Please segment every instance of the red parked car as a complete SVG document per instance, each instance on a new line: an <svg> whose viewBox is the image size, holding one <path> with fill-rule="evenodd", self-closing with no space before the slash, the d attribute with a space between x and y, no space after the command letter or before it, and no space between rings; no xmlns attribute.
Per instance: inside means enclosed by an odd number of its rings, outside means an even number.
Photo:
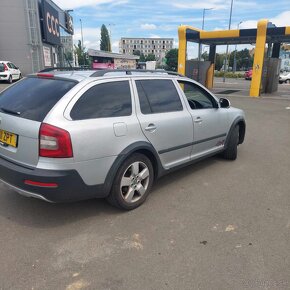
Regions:
<svg viewBox="0 0 290 290"><path fill-rule="evenodd" d="M246 74L244 75L246 80L251 80L252 78L252 69L250 69L244 73Z"/></svg>

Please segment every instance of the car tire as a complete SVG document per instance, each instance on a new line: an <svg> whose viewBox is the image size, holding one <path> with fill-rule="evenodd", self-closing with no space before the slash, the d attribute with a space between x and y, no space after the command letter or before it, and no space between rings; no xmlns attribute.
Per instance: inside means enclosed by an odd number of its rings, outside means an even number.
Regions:
<svg viewBox="0 0 290 290"><path fill-rule="evenodd" d="M20 72L19 76L19 79L17 80L21 80L22 78L22 74Z"/></svg>
<svg viewBox="0 0 290 290"><path fill-rule="evenodd" d="M9 84L12 84L13 81L12 76L13 75L10 75L7 81Z"/></svg>
<svg viewBox="0 0 290 290"><path fill-rule="evenodd" d="M229 135L229 140L226 148L223 153L223 157L228 160L236 160L237 156L237 150L239 139L239 125L235 126L230 136Z"/></svg>
<svg viewBox="0 0 290 290"><path fill-rule="evenodd" d="M116 207L126 210L132 210L140 206L146 199L152 187L153 182L154 178L154 172L153 167L151 162L144 154L135 153L125 160L118 170L115 179L113 183L112 188L107 200L110 204Z"/></svg>

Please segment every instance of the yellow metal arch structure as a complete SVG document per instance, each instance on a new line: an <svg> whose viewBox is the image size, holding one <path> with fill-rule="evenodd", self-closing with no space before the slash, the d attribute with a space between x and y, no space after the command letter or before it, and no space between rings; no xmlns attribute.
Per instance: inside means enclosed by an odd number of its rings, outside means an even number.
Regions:
<svg viewBox="0 0 290 290"><path fill-rule="evenodd" d="M265 46L266 42L267 30L268 20L261 20L258 22L257 29L257 33L256 44L254 60L252 78L250 90L250 96L253 97L259 97L260 95L261 84L262 78L262 73L265 54Z"/></svg>
<svg viewBox="0 0 290 290"><path fill-rule="evenodd" d="M290 26L282 27L277 27L274 25L269 23L267 19L263 19L258 22L257 28L250 29L230 30L208 31L201 30L190 26L181 26L178 28L179 42L178 65L178 73L186 75L187 41L209 45L210 47L210 54L209 54L211 65L207 72L206 85L208 88L212 88L213 82L215 55L216 46L219 45L248 44L256 43L255 53L254 58L252 80L250 90L250 97L259 97L261 92L262 84L263 67L265 58L265 48L266 42L272 45L273 43L272 58L279 58L280 45L284 42L290 42Z"/></svg>

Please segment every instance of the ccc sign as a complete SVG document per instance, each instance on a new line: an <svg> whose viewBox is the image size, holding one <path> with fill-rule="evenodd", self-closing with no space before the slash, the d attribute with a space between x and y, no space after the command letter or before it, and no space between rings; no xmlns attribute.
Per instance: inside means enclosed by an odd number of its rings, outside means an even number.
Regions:
<svg viewBox="0 0 290 290"><path fill-rule="evenodd" d="M49 32L50 33L51 33L56 36L59 37L59 22L58 18L56 18L48 12L46 14L46 22L47 28Z"/></svg>
<svg viewBox="0 0 290 290"><path fill-rule="evenodd" d="M45 0L42 0L42 4L43 32L43 36L44 42L52 44L59 45L60 43L60 29L59 16L59 12Z"/></svg>

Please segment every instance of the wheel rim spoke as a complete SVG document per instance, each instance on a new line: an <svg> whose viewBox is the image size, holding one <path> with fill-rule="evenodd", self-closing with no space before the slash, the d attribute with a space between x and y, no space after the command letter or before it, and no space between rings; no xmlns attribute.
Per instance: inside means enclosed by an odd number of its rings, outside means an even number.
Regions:
<svg viewBox="0 0 290 290"><path fill-rule="evenodd" d="M133 188L129 187L129 189L124 198L127 202L132 202L132 200L134 196L135 190Z"/></svg>
<svg viewBox="0 0 290 290"><path fill-rule="evenodd" d="M136 162L132 164L131 167L132 174L137 175L139 172L139 162Z"/></svg>
<svg viewBox="0 0 290 290"><path fill-rule="evenodd" d="M121 187L128 186L132 185L131 184L131 178L130 177L126 177L124 175L121 181Z"/></svg>
<svg viewBox="0 0 290 290"><path fill-rule="evenodd" d="M146 190L142 184L141 183L137 185L136 189L140 195L141 197L145 192Z"/></svg>
<svg viewBox="0 0 290 290"><path fill-rule="evenodd" d="M145 168L140 172L139 176L141 179L142 180L146 179L149 175L149 170L147 167Z"/></svg>

